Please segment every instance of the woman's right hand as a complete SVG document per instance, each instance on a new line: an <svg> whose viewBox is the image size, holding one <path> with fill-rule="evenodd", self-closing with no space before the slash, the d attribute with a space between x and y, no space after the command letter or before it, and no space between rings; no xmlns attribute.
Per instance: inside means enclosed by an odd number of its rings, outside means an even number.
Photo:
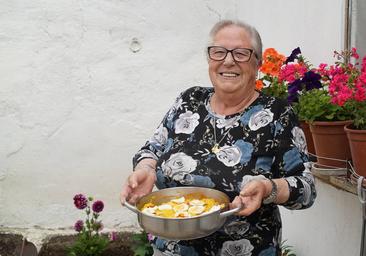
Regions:
<svg viewBox="0 0 366 256"><path fill-rule="evenodd" d="M154 168L150 165L138 164L135 168L134 172L128 177L125 183L122 188L120 196L120 200L122 205L127 201L133 204L140 198L145 195L150 193L152 190L156 180L156 173Z"/></svg>

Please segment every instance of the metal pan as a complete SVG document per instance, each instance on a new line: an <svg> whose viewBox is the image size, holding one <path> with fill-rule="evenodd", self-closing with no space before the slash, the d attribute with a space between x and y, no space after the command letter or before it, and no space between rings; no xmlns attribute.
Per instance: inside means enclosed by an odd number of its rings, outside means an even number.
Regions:
<svg viewBox="0 0 366 256"><path fill-rule="evenodd" d="M207 236L218 230L225 222L227 217L240 211L241 207L228 210L230 201L227 195L220 191L208 188L194 187L177 187L175 188L168 188L153 192L139 199L134 206L126 202L125 206L129 209L137 214L139 225L147 232L160 237L170 240L188 240L195 239ZM149 202L153 202L155 204L160 204L182 196L196 193L205 197L214 199L221 204L226 206L221 210L193 217L185 218L166 218L151 215L140 212L143 205Z"/></svg>

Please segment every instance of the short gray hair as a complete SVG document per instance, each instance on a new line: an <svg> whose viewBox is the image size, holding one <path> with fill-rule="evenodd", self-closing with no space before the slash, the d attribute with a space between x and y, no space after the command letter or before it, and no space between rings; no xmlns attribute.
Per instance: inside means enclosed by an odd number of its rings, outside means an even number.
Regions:
<svg viewBox="0 0 366 256"><path fill-rule="evenodd" d="M244 29L247 33L248 32L251 39L252 46L254 49L256 56L257 54L258 63L261 64L262 62L262 41L260 35L256 29L256 28L244 22L237 20L222 20L218 22L212 27L212 28L209 34L210 38L209 45L213 44L213 39L218 32L222 29L229 26L237 26Z"/></svg>

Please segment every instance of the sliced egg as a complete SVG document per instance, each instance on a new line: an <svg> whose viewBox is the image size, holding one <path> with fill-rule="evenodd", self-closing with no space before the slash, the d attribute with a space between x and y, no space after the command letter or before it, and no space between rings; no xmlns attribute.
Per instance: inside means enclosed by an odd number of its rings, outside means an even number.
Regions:
<svg viewBox="0 0 366 256"><path fill-rule="evenodd" d="M203 211L204 213L205 207L201 205L194 205L196 206L192 206L188 209L188 213L192 215L198 215L202 213Z"/></svg>
<svg viewBox="0 0 366 256"><path fill-rule="evenodd" d="M153 207L148 207L143 209L142 212L146 214L153 215L155 214L157 207L155 206Z"/></svg>
<svg viewBox="0 0 366 256"><path fill-rule="evenodd" d="M213 205L215 206L212 206L208 212L214 212L219 210L222 208L218 205Z"/></svg>
<svg viewBox="0 0 366 256"><path fill-rule="evenodd" d="M176 212L176 216L175 214L176 217L181 217L185 218L186 217L190 217L189 213L186 211L182 211L184 212Z"/></svg>
<svg viewBox="0 0 366 256"><path fill-rule="evenodd" d="M172 206L169 204L163 204L159 206L158 205L158 210L162 211L167 210L172 210Z"/></svg>
<svg viewBox="0 0 366 256"><path fill-rule="evenodd" d="M187 211L189 207L188 204L184 203L180 204L177 204L173 206L174 211L178 212L182 212Z"/></svg>
<svg viewBox="0 0 366 256"><path fill-rule="evenodd" d="M178 204L181 204L185 202L185 197L179 197L181 198L173 199L170 201L176 203Z"/></svg>
<svg viewBox="0 0 366 256"><path fill-rule="evenodd" d="M202 200L194 199L192 200L188 203L192 206L203 206L205 204Z"/></svg>

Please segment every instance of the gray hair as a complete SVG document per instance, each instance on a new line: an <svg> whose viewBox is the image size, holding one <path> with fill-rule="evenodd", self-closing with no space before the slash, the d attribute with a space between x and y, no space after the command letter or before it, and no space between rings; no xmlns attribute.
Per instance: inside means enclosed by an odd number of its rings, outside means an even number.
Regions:
<svg viewBox="0 0 366 256"><path fill-rule="evenodd" d="M218 22L212 27L212 28L209 34L210 38L209 44L211 45L216 34L222 29L229 26L237 26L244 29L247 33L248 32L251 39L251 43L256 55L258 60L258 64L262 64L262 41L260 35L256 29L256 28L244 22L237 20L222 20Z"/></svg>

